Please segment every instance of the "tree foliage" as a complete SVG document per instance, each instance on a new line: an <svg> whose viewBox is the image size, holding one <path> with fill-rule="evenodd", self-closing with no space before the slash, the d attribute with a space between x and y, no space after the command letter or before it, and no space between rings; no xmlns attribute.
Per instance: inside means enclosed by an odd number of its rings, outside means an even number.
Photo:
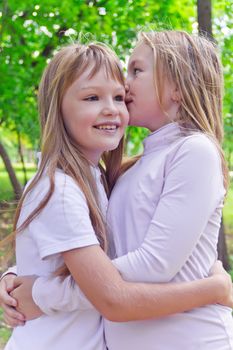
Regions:
<svg viewBox="0 0 233 350"><path fill-rule="evenodd" d="M168 0L164 1L144 0L110 0L64 0L60 2L53 0L22 0L18 2L14 0L0 0L0 36L1 46L0 65L1 69L0 102L0 136L4 144L3 128L8 130L26 140L34 147L38 147L39 133L36 97L40 77L45 66L48 61L60 46L80 39L84 41L92 38L112 45L122 60L129 55L130 49L134 43L138 31L152 24L154 29L164 27L194 31L197 27L197 15L196 0ZM233 86L232 82L233 70L232 56L233 44L233 7L232 0L214 0L213 5L213 29L214 35L221 47L224 66L226 92L224 105L225 125L225 146L229 160L233 150L233 124L232 120L233 106ZM140 142L146 131L133 128L129 128L127 137L129 141L127 149L129 153L136 153L140 148Z"/></svg>
<svg viewBox="0 0 233 350"><path fill-rule="evenodd" d="M100 0L93 1L71 0L64 0L60 2L53 0L44 1L24 0L17 2L13 0L3 0L1 7L1 23L0 27L1 49L0 63L1 67L0 108L0 126L24 135L36 146L39 134L37 118L36 96L39 80L43 69L49 59L61 45L79 40L81 36L84 41L92 38L112 45L122 59L127 55L135 39L137 33L141 28L149 23L159 26L162 21L169 27L191 29L191 23L190 18L194 17L194 7L192 1L181 0L178 7L176 0L160 2L140 0L132 1L114 0L110 1ZM131 138L137 138L137 132L133 129L131 133Z"/></svg>

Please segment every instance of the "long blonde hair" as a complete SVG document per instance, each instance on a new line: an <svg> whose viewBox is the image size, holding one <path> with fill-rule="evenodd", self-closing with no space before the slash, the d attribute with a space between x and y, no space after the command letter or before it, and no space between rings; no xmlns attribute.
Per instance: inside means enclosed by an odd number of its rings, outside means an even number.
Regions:
<svg viewBox="0 0 233 350"><path fill-rule="evenodd" d="M90 73L90 77L94 76L99 70L104 68L108 77L117 81L124 85L124 79L120 64L118 59L114 52L105 45L97 43L91 43L87 45L75 44L65 47L58 52L51 61L45 70L40 83L38 97L39 111L42 135L41 144L41 160L37 173L25 191L17 207L14 224L14 230L16 233L25 229L33 220L46 206L54 192L55 184L54 180L56 168L60 168L67 174L73 178L84 194L89 208L91 221L102 249L107 250L105 223L101 213L97 192L96 184L91 171L90 164L78 147L68 135L64 124L61 109L61 104L65 93L70 85L88 68L93 67ZM45 171L49 177L50 183L50 187L45 197L34 211L30 213L26 220L17 228L17 224L23 204L27 195L37 184ZM123 149L123 138L117 149L104 154L100 167L105 179L106 188L111 189L118 175L122 157ZM59 272L64 273L64 269Z"/></svg>
<svg viewBox="0 0 233 350"><path fill-rule="evenodd" d="M223 80L222 67L216 45L212 42L203 36L194 35L181 31L166 30L164 31L153 31L139 34L137 46L144 44L148 45L153 50L155 89L158 101L163 109L163 101L164 83L166 79L175 84L180 97L180 106L177 117L178 122L185 130L198 130L205 133L210 136L215 143L219 151L221 157L225 188L227 188L228 182L228 170L221 145L223 138L222 104L223 96Z"/></svg>

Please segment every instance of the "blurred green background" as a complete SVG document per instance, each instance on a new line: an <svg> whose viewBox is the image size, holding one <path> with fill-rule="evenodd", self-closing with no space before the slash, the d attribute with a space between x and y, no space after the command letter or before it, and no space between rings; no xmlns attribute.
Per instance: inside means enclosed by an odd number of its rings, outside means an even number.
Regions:
<svg viewBox="0 0 233 350"><path fill-rule="evenodd" d="M59 2L54 0L18 0L0 0L0 141L0 239L11 231L12 217L14 206L14 200L17 196L17 192L33 174L36 168L36 153L39 149L39 131L36 99L39 80L45 66L60 46L79 40L85 41L92 39L110 44L124 63L129 55L134 44L137 33L141 30L149 27L155 29L167 28L172 29L181 29L196 33L200 27L211 32L220 47L225 76L224 125L225 132L224 149L231 173L233 172L233 40L233 0L217 0L213 1L171 0L158 1L154 0L130 0L126 1L118 0L105 1L101 0L64 0ZM226 267L233 267L233 184L231 184L224 210L222 232L227 248L221 247ZM129 155L136 154L141 151L141 141L146 134L146 130L134 128L129 128L126 137L127 141L126 150ZM0 343L4 343L9 335L9 331L5 326L0 316ZM6 251L0 250L1 271L6 268ZM211 12L205 12L210 7Z"/></svg>

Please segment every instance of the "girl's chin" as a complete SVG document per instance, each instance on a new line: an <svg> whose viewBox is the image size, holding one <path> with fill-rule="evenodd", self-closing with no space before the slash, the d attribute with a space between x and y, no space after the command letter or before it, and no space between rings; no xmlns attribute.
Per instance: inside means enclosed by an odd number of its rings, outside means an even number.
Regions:
<svg viewBox="0 0 233 350"><path fill-rule="evenodd" d="M133 117L129 116L129 120L128 125L131 126L137 126L138 122L137 124L137 118L136 120L135 116L131 116Z"/></svg>
<svg viewBox="0 0 233 350"><path fill-rule="evenodd" d="M129 126L136 126L134 127L142 126L140 122L141 121L139 121L134 117L133 119L133 117L129 119L128 127Z"/></svg>

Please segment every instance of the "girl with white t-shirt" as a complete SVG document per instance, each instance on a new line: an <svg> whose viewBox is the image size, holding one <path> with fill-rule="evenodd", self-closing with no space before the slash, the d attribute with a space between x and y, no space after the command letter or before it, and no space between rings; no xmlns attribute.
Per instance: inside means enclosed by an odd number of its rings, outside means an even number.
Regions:
<svg viewBox="0 0 233 350"><path fill-rule="evenodd" d="M63 349L68 345L70 349L104 349L103 326L99 312L107 319L119 322L148 319L183 311L210 303L223 302L219 295L219 286L226 287L229 281L225 275L221 273L202 280L185 283L152 285L155 266L150 264L150 259L155 259L152 251L132 252L136 265L131 267L130 254L118 259L113 262L125 277L132 280L126 273L136 270L135 279L143 282L144 271L146 283L125 282L103 251L107 249L104 222L107 200L100 174L104 172L99 162L103 152L115 149L122 137L127 118L127 112L124 102L123 77L114 54L104 47L96 45L80 46L72 46L64 49L50 62L42 80L39 97L43 134L41 163L37 174L26 188L16 216L17 229L16 242L17 271L18 275L34 275L43 276L36 280L33 293L35 299L37 292L36 284L44 296L36 302L45 311L39 302L46 304L45 296L57 300L61 297L60 290L65 286L60 302L47 310L50 316L44 314L35 320L27 321L24 327L16 327L6 349L29 349L33 343L33 349ZM151 320L138 323L143 330L148 328L144 335L135 333L135 322L122 323L123 329L129 325L129 331L122 331L123 339L117 339L121 330L114 333L114 323L107 324L107 332L113 327L112 335L107 338L109 349L140 348L137 338L142 336L145 349L152 349L158 340L151 338L150 332L155 321ZM141 106L151 108L145 115L145 124L153 131L149 124L153 113L163 125L169 123L164 117L171 117L170 112L177 113L180 106L179 94L174 86L167 80L167 95L158 104L155 96ZM104 155L106 169L105 173L108 187L112 188L119 172L118 167L122 146L122 142L116 150ZM38 315L27 304L27 298L23 298L24 285L20 277L16 280L14 287L19 286L10 294L15 297L21 295L17 309L25 314L27 319ZM128 200L133 201L133 189L129 186L129 199L125 192L117 206L114 210L122 213ZM146 220L139 215L145 215L148 222L148 206L141 206L142 214L138 213L138 231L147 229ZM80 289L73 283L70 276L63 281L61 277L51 277L56 271L58 275L65 273L64 262ZM118 221L119 229L126 228L117 234L127 233L131 237L136 231L127 232L128 218L124 222ZM143 70L137 67L138 61L130 59L135 80ZM130 113L135 95L131 94L131 83L128 77L129 91L127 99ZM150 199L146 190L142 186L141 194L146 202ZM145 65L149 60L149 53L143 46L144 57ZM6 280L11 276L5 276L1 283L3 291ZM158 263L158 269L162 270L165 260ZM152 78L152 69L146 80L148 84ZM177 142L180 135L175 134L172 142ZM149 207L156 209L159 199ZM156 237L150 236L152 249ZM145 80L140 89L148 88ZM96 309L88 302L82 292L86 295ZM130 170L118 181L121 183ZM231 305L230 295L226 304ZM3 305L8 303L2 296ZM157 197L160 189L155 187ZM190 230L184 226L188 236ZM8 308L9 318L13 315ZM57 288L50 289L50 283ZM135 235L135 243L140 238ZM34 279L28 279L29 285ZM73 292L74 299L69 299ZM122 236L122 247L125 244ZM163 140L168 141L165 134ZM149 93L143 96L149 98ZM142 244L148 244L146 240ZM137 265L141 261L141 267Z"/></svg>

